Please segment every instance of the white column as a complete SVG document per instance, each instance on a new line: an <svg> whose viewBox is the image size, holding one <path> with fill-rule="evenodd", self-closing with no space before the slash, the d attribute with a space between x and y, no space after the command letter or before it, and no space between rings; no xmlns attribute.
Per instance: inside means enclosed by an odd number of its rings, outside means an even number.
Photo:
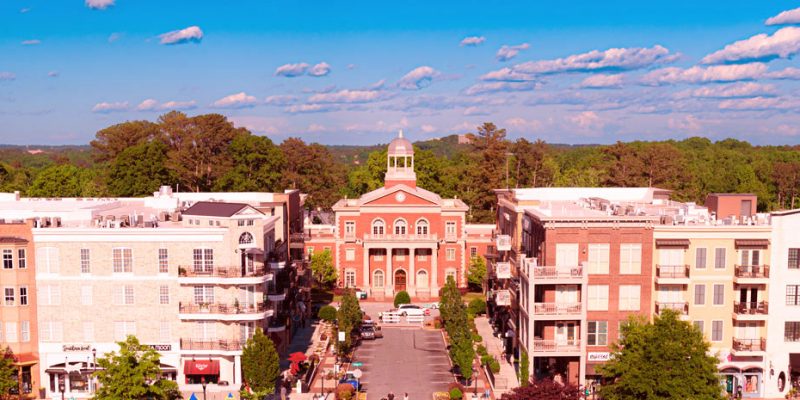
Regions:
<svg viewBox="0 0 800 400"><path fill-rule="evenodd" d="M242 381L241 360L241 356L237 355L235 356L234 357L234 380L233 384L235 388L241 385Z"/></svg>
<svg viewBox="0 0 800 400"><path fill-rule="evenodd" d="M363 249L363 276L362 281L364 290L366 290L370 296L372 295L371 280L369 268L369 248L365 245Z"/></svg>
<svg viewBox="0 0 800 400"><path fill-rule="evenodd" d="M386 254L387 258L386 263L386 268L385 291L386 296L393 296L394 284L394 274L392 264L392 259L393 247L386 247Z"/></svg>
<svg viewBox="0 0 800 400"><path fill-rule="evenodd" d="M431 249L431 272L430 283L431 297L438 297L439 286L438 285L439 281L438 280L438 247L435 243Z"/></svg>
<svg viewBox="0 0 800 400"><path fill-rule="evenodd" d="M407 280L407 290L410 296L412 297L416 296L416 286L415 263L415 248L409 245L409 258L410 256L409 265L409 274Z"/></svg>

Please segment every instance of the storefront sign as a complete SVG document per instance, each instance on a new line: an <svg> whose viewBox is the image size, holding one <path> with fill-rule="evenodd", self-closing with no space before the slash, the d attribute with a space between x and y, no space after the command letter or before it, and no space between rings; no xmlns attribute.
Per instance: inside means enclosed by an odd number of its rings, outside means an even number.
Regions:
<svg viewBox="0 0 800 400"><path fill-rule="evenodd" d="M495 302L497 306L510 306L511 304L511 298L510 291L506 290L499 290L495 292Z"/></svg>
<svg viewBox="0 0 800 400"><path fill-rule="evenodd" d="M92 350L92 349L91 345L63 345L62 348L64 352L88 352Z"/></svg>
<svg viewBox="0 0 800 400"><path fill-rule="evenodd" d="M146 345L156 351L163 352L171 351L172 350L170 344L148 344L150 345Z"/></svg>
<svg viewBox="0 0 800 400"><path fill-rule="evenodd" d="M610 353L608 352L589 352L588 354L587 361L592 362L602 362L609 361L610 357Z"/></svg>
<svg viewBox="0 0 800 400"><path fill-rule="evenodd" d="M497 262L496 265L496 275L497 279L511 279L511 262Z"/></svg>

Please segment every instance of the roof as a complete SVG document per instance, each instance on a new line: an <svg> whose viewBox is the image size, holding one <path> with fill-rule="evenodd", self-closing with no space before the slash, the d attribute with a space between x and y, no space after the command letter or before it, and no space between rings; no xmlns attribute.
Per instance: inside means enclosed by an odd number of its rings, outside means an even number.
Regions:
<svg viewBox="0 0 800 400"><path fill-rule="evenodd" d="M0 244L27 244L28 240L23 238L17 237L3 236L1 237L0 238Z"/></svg>
<svg viewBox="0 0 800 400"><path fill-rule="evenodd" d="M546 188L534 188L512 189L516 198L521 201L530 200L536 200L544 202L551 201L575 201L584 198L600 198L615 202L640 202L651 203L656 194L669 193L669 190L650 187L622 188L615 187L611 188L585 187L548 187Z"/></svg>
<svg viewBox="0 0 800 400"><path fill-rule="evenodd" d="M411 142L403 137L402 129L399 133L398 137L393 140L390 143L388 147L388 155L397 155L404 156L402 155L410 156L414 154L413 146Z"/></svg>
<svg viewBox="0 0 800 400"><path fill-rule="evenodd" d="M205 216L216 217L231 217L243 209L250 206L246 204L240 203L209 202L205 201L200 201L191 206L191 207L183 212L183 215Z"/></svg>

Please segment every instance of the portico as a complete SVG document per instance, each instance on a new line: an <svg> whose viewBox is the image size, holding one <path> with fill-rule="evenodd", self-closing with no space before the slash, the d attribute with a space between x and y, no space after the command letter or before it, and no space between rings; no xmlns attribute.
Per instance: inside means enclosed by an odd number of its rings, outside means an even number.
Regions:
<svg viewBox="0 0 800 400"><path fill-rule="evenodd" d="M432 256L438 253L438 243L429 241L425 243L409 243L388 245L384 243L364 243L363 277L367 277L364 285L369 287L370 296L383 296L390 297L403 290L407 291L410 296L425 299L438 296L439 287L438 280L438 257ZM376 254L385 255L385 262L379 262L371 263Z"/></svg>

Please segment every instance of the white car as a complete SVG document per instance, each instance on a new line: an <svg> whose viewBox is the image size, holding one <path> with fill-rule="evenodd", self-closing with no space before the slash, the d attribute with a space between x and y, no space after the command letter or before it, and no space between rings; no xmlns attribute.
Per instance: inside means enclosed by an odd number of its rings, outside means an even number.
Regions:
<svg viewBox="0 0 800 400"><path fill-rule="evenodd" d="M401 316L425 316L425 309L417 305L409 304L403 304L398 307L398 311Z"/></svg>

